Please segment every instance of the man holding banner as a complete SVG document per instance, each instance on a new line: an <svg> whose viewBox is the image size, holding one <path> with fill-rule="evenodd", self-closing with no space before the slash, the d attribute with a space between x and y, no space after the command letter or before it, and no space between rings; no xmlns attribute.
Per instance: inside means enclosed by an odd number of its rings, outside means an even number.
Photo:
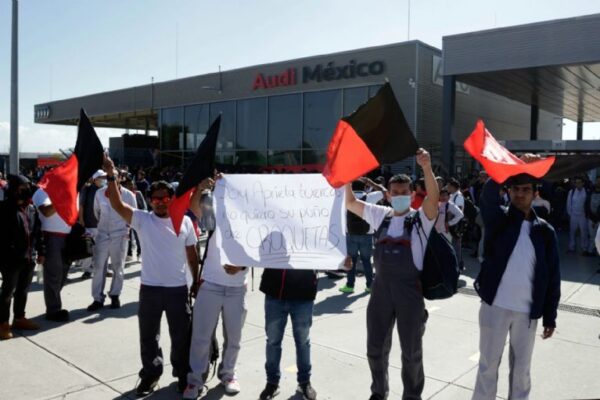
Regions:
<svg viewBox="0 0 600 400"><path fill-rule="evenodd" d="M375 237L376 243L374 256L376 273L367 310L367 354L372 377L371 400L382 400L387 398L389 390L388 375L388 368L393 328L396 323L402 352L402 377L404 390L403 399L421 399L425 381L422 356L422 338L428 316L425 306L419 279L423 266L424 255L428 238L438 214L439 191L431 165L430 154L423 149L418 149L416 160L423 170L427 195L421 207L416 212L411 210L411 179L406 174L396 175L390 179L386 196L392 207L374 205L356 199L350 185L346 185L346 206L348 210L367 221L376 232ZM416 216L421 221L414 226L406 224L407 216Z"/></svg>

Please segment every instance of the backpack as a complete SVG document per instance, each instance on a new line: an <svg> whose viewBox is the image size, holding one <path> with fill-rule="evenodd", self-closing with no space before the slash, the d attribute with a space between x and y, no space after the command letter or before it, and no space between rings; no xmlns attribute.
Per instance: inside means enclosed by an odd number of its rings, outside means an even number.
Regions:
<svg viewBox="0 0 600 400"><path fill-rule="evenodd" d="M427 239L423 263L423 269L421 273L421 282L424 297L429 300L446 299L451 297L458 291L459 267L457 257L454 248L450 242L433 227ZM418 211L408 215L405 221L410 233L414 227L421 230L425 234ZM420 245L424 246L422 240ZM421 240L420 234L418 239Z"/></svg>
<svg viewBox="0 0 600 400"><path fill-rule="evenodd" d="M479 215L479 210L471 200L465 197L464 200L464 208L463 212L465 217L469 222L473 223L477 217L478 213Z"/></svg>
<svg viewBox="0 0 600 400"><path fill-rule="evenodd" d="M452 237L457 239L462 238L465 233L466 233L468 226L468 221L463 216L459 222L452 226L448 226L448 230ZM445 215L446 221L444 222L448 222L448 217L449 201L445 206Z"/></svg>

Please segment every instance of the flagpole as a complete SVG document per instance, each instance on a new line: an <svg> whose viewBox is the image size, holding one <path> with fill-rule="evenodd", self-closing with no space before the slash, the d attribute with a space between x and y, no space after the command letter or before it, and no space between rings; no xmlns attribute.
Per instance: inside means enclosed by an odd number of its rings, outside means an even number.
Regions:
<svg viewBox="0 0 600 400"><path fill-rule="evenodd" d="M11 57L11 106L10 129L10 152L9 156L10 160L9 169L12 174L19 174L19 156L18 133L18 0L12 0L12 34Z"/></svg>

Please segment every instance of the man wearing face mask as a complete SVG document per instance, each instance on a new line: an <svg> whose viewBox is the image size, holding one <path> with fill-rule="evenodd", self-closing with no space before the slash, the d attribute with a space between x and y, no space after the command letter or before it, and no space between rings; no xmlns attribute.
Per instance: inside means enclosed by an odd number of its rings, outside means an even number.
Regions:
<svg viewBox="0 0 600 400"><path fill-rule="evenodd" d="M0 220L2 224L0 231L0 273L2 277L2 289L0 295L0 340L9 339L13 337L9 323L10 305L13 300L13 320L12 329L33 330L39 329L38 325L34 322L25 318L25 309L29 287L31 283L35 266L34 255L37 250L38 263L43 263L45 251L40 222L35 208L31 204L31 192L30 181L22 175L9 175L5 201L0 203Z"/></svg>
<svg viewBox="0 0 600 400"><path fill-rule="evenodd" d="M371 394L370 400L382 400L387 398L389 390L388 375L389 356L394 324L396 324L402 352L402 377L404 390L403 399L421 399L425 381L422 356L422 339L427 318L420 282L420 272L423 268L423 261L427 241L438 214L439 191L431 166L430 154L423 149L418 149L416 159L423 172L427 194L419 210L411 210L411 178L404 174L396 175L389 180L386 196L393 207L373 205L356 199L350 185L346 185L346 206L348 210L367 221L375 231L375 264L377 272L367 310L367 354L372 377ZM420 225L405 224L407 216L420 219Z"/></svg>
<svg viewBox="0 0 600 400"><path fill-rule="evenodd" d="M94 212L94 201L96 192L107 185L106 174L103 170L97 170L92 177L92 183L83 187L79 195L79 201L80 205L79 212L79 223L85 227L87 233L93 238L96 236L97 231L98 221ZM93 271L92 256L81 261L82 270L84 271L81 278L84 279L90 278Z"/></svg>
<svg viewBox="0 0 600 400"><path fill-rule="evenodd" d="M105 298L104 289L106 278L107 263L109 256L113 275L109 296L111 300L111 308L120 308L120 296L123 284L123 272L129 236L129 226L111 206L107 193L107 186L97 191L94 198L94 214L98 220L97 231L95 235L95 242L93 259L94 271L92 282L92 290L93 302L86 310L95 311L103 307ZM137 209L136 196L130 191L117 184L123 203Z"/></svg>

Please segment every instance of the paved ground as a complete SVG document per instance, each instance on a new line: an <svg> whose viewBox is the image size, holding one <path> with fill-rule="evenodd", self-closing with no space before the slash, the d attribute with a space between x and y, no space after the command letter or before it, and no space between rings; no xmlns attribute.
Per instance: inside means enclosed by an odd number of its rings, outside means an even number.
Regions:
<svg viewBox="0 0 600 400"><path fill-rule="evenodd" d="M44 310L41 285L34 283L27 310L29 315L42 323L43 330L32 334L18 334L14 340L0 342L0 399L122 399L135 398L133 391L140 366L136 312L139 281L139 264L131 263L126 270L126 281L122 297L123 307L119 310L105 309L98 313L88 313L85 309L90 302L90 281L79 281L80 272L74 270L63 292L64 305L71 311L72 321L63 325L48 322L42 319ZM532 373L533 387L531 399L600 399L600 302L598 260L574 256L563 258L562 304L555 337L545 341L538 337L534 352ZM367 399L369 395L369 371L365 355L365 312L369 296L362 293L364 279L358 279L356 295L341 295L336 288L344 282L321 276L319 283L320 289L315 307L315 319L312 331L313 383L321 399ZM448 400L470 399L475 380L478 357L478 298L473 295L472 282L478 268L473 259L468 259L467 273L462 282L465 286L459 294L448 300L427 303L430 315L424 342L426 382L423 399ZM248 292L249 315L244 330L238 370L242 391L235 399L257 399L265 383L264 365L263 294L257 290ZM293 340L289 332L284 343L282 391L278 398L286 400L299 399L295 392L295 366ZM390 367L391 399L400 399L402 391L399 346L395 336ZM149 397L155 399L178 399L173 380L166 373L160 381L160 389ZM499 398L507 398L507 356L506 351L500 371ZM208 399L228 398L214 380L209 383ZM163 350L168 354L169 342L164 324ZM258 288L260 270L254 286Z"/></svg>

